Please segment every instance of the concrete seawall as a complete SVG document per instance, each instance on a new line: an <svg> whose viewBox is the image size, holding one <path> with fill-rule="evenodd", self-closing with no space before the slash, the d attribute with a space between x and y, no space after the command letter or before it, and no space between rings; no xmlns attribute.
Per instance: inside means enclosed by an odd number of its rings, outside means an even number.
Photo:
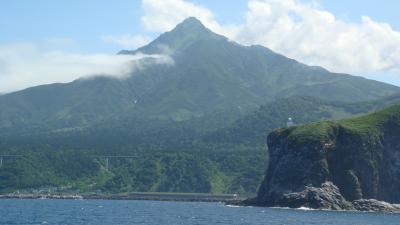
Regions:
<svg viewBox="0 0 400 225"><path fill-rule="evenodd" d="M192 193L161 193L139 192L132 192L134 193L114 194L86 194L78 195L56 194L10 194L0 195L0 199L9 198L32 199L93 199L116 200L144 200L167 201L182 201L205 202L225 202L242 200L245 198L239 196L235 194L214 194Z"/></svg>

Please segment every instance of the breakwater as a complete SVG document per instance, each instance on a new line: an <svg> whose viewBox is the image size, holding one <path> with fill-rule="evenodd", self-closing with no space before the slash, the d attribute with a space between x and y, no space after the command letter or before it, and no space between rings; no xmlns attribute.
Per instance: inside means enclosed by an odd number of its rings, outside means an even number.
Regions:
<svg viewBox="0 0 400 225"><path fill-rule="evenodd" d="M91 193L78 195L56 194L8 194L0 195L0 200L1 198L38 199L93 199L116 200L145 200L168 201L179 201L218 202L224 202L242 200L245 198L235 194L218 194L196 193L169 193L147 192L131 192L133 193L113 194L105 194Z"/></svg>

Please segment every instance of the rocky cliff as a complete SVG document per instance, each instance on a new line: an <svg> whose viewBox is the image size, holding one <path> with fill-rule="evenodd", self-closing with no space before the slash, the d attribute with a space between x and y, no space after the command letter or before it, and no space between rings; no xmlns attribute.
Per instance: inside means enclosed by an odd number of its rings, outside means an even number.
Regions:
<svg viewBox="0 0 400 225"><path fill-rule="evenodd" d="M278 129L269 135L267 141L270 153L270 161L266 176L259 190L256 204L266 206L281 206L296 207L305 206L313 208L342 209L349 209L353 207L357 209L368 208L367 205L374 202L359 199L374 199L394 203L400 203L400 106L398 105L362 117L334 122L327 121L315 123L284 129ZM322 192L331 185L335 186L328 190L333 190L336 186L341 193L333 193L334 199L343 203L345 207L318 206L314 206L311 199L317 195ZM349 206L346 201L354 202ZM323 197L317 201L323 201Z"/></svg>

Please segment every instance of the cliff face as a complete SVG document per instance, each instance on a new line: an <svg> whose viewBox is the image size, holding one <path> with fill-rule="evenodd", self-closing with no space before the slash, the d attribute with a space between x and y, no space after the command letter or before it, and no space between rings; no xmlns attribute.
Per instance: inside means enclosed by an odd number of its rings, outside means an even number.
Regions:
<svg viewBox="0 0 400 225"><path fill-rule="evenodd" d="M342 196L347 200L352 201L360 199L376 199L391 202L400 202L400 153L400 106L394 106L366 116L335 122L323 122L277 130L269 135L267 141L270 153L270 162L266 176L261 186L256 200L258 205L271 206L281 205L282 201L291 193L302 192L308 187L319 187L328 180L338 187Z"/></svg>

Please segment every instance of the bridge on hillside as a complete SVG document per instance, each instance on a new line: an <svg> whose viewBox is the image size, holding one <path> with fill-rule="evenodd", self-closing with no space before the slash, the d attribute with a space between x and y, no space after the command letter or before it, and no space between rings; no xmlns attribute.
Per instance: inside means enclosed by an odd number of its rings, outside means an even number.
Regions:
<svg viewBox="0 0 400 225"><path fill-rule="evenodd" d="M101 158L105 160L105 166L106 170L109 170L110 166L110 163L111 159L135 159L139 158L138 156L130 155L115 155L113 156L96 156L97 158Z"/></svg>
<svg viewBox="0 0 400 225"><path fill-rule="evenodd" d="M0 168L2 168L4 163L5 163L6 160L11 160L23 157L22 155L0 155Z"/></svg>
<svg viewBox="0 0 400 225"><path fill-rule="evenodd" d="M131 155L104 155L99 156L92 156L95 158L105 159L105 166L106 170L109 170L110 166L110 161L113 159L136 159L140 158L139 156ZM11 160L15 160L24 156L22 155L0 155L0 167L1 169L4 165L6 161Z"/></svg>

